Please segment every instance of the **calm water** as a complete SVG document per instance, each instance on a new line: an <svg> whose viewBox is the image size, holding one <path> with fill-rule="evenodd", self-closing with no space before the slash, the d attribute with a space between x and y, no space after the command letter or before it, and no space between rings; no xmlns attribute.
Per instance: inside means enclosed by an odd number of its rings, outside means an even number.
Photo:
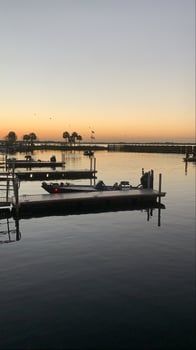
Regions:
<svg viewBox="0 0 196 350"><path fill-rule="evenodd" d="M98 179L102 179L107 184L112 184L117 181L128 180L134 185L138 185L142 167L146 170L155 169L155 188L158 187L158 174L163 173L162 189L168 193L162 201L166 208L161 211L161 225L158 227L158 209L153 210L152 216L145 211L127 211L93 214L37 218L19 221L21 236L20 241L0 245L0 349L146 349L193 349L195 342L194 336L195 326L195 172L196 168L195 164L188 164L186 171L181 155L118 153L102 152L96 152ZM80 153L65 154L67 169L82 169L89 168L89 160ZM20 189L20 194L29 194L46 193L41 188L39 183L22 182ZM7 237L1 232L6 228L7 220L0 220L0 242L6 241ZM36 153L36 158L49 160L51 152ZM61 160L61 152L55 152L57 160ZM15 224L10 220L10 228Z"/></svg>

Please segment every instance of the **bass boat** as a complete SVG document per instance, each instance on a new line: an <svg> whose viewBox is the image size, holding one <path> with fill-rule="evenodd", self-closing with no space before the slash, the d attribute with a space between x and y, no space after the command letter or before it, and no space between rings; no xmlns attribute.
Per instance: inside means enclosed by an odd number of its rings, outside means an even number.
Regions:
<svg viewBox="0 0 196 350"><path fill-rule="evenodd" d="M49 193L53 194L56 193L68 193L87 192L108 191L123 190L130 189L131 187L128 181L121 181L120 184L116 183L113 185L109 186L105 185L103 181L99 181L95 186L91 185L79 185L66 182L66 183L60 182L62 183L52 183L42 182L42 183L41 187Z"/></svg>

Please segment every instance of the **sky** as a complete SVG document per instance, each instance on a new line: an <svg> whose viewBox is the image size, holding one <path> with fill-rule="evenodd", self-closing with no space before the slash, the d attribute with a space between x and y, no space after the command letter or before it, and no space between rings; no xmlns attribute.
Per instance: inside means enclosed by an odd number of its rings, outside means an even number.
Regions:
<svg viewBox="0 0 196 350"><path fill-rule="evenodd" d="M76 132L81 135L84 141L89 141L92 129L97 142L131 142L152 141L195 142L195 0L0 0L0 139L4 139L10 131L14 131L20 140L24 134L34 132L39 140L63 140L63 131Z"/></svg>

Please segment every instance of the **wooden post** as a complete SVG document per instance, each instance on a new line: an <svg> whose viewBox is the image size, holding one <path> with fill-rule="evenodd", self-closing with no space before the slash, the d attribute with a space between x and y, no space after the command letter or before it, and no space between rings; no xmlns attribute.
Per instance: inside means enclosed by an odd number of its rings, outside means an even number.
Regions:
<svg viewBox="0 0 196 350"><path fill-rule="evenodd" d="M150 179L150 185L153 190L154 187L154 172L151 168Z"/></svg>
<svg viewBox="0 0 196 350"><path fill-rule="evenodd" d="M159 191L158 189L159 193L159 204L161 201L161 193L162 179L162 174L159 174Z"/></svg>
<svg viewBox="0 0 196 350"><path fill-rule="evenodd" d="M62 157L63 167L65 167L65 154L66 153L62 152Z"/></svg>
<svg viewBox="0 0 196 350"><path fill-rule="evenodd" d="M16 241L19 241L21 238L21 234L19 228L19 222L18 215L15 219L16 234Z"/></svg>
<svg viewBox="0 0 196 350"><path fill-rule="evenodd" d="M95 185L95 179L96 165L96 158L94 156L94 187Z"/></svg>
<svg viewBox="0 0 196 350"><path fill-rule="evenodd" d="M90 155L90 170L92 173L92 157Z"/></svg>
<svg viewBox="0 0 196 350"><path fill-rule="evenodd" d="M13 180L13 185L15 198L15 202L16 214L18 218L19 204L19 198L18 193L19 185L19 181L18 177L14 177Z"/></svg>
<svg viewBox="0 0 196 350"><path fill-rule="evenodd" d="M5 169L7 173L7 153L5 156Z"/></svg>
<svg viewBox="0 0 196 350"><path fill-rule="evenodd" d="M159 197L158 201L159 205L158 210L158 226L161 226L161 205L160 207L161 201L161 195L162 179L162 174L159 174L159 185L158 190L159 194L158 199Z"/></svg>
<svg viewBox="0 0 196 350"><path fill-rule="evenodd" d="M6 191L6 200L8 203L9 193L9 178L7 177Z"/></svg>
<svg viewBox="0 0 196 350"><path fill-rule="evenodd" d="M158 210L158 225L160 228L161 224L161 208L159 205Z"/></svg>
<svg viewBox="0 0 196 350"><path fill-rule="evenodd" d="M150 170L148 173L147 184L147 188L150 189Z"/></svg>

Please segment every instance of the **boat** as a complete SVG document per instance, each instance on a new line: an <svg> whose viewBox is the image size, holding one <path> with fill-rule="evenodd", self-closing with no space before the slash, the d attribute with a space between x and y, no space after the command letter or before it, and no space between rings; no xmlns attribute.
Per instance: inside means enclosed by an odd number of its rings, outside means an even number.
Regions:
<svg viewBox="0 0 196 350"><path fill-rule="evenodd" d="M48 183L44 181L41 186L46 191L51 194L58 193L69 193L88 192L109 191L124 190L128 190L133 187L129 184L129 181L121 181L120 184L116 183L114 183L114 185L109 186L105 185L103 181L101 180L99 181L98 181L96 185L84 185L69 183L70 182L62 183L64 182L58 183Z"/></svg>
<svg viewBox="0 0 196 350"><path fill-rule="evenodd" d="M192 147L192 151L190 153L187 149L187 151L184 158L182 159L186 162L196 162L196 147Z"/></svg>
<svg viewBox="0 0 196 350"><path fill-rule="evenodd" d="M102 180L98 181L96 185L83 185L73 184L68 182L64 183L65 182L57 183L48 183L44 181L41 186L46 191L51 194L58 193L91 192L112 191L124 191L134 189L153 189L153 173L151 170L150 172L146 172L142 174L139 185L135 186L130 185L129 181L121 181L120 183L116 182L112 185L105 185L105 184Z"/></svg>
<svg viewBox="0 0 196 350"><path fill-rule="evenodd" d="M86 156L89 156L90 157L94 156L94 151L90 150L86 150L86 152L85 150L83 154Z"/></svg>
<svg viewBox="0 0 196 350"><path fill-rule="evenodd" d="M36 160L33 159L31 155L26 155L24 160L19 160L15 158L7 158L6 161L6 166L9 170L9 168L13 169L18 168L27 168L29 169L35 167L52 167L50 168L63 167L65 164L65 162L60 162L56 161L56 157L54 155L52 156L51 157L49 161L41 161L40 159Z"/></svg>
<svg viewBox="0 0 196 350"><path fill-rule="evenodd" d="M192 154L194 155L184 157L183 160L186 162L196 162L196 155Z"/></svg>

